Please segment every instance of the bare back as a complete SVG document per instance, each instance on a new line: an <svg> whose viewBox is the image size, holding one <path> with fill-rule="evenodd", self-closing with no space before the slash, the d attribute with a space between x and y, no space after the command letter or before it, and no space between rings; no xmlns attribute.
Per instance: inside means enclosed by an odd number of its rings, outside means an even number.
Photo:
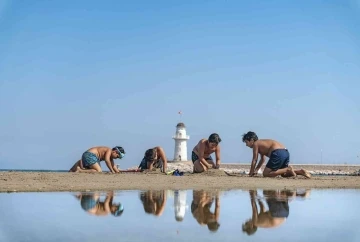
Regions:
<svg viewBox="0 0 360 242"><path fill-rule="evenodd" d="M269 139L262 139L255 142L258 147L258 152L262 155L266 155L264 156L270 157L272 151L278 149L283 149L286 147L277 141Z"/></svg>
<svg viewBox="0 0 360 242"><path fill-rule="evenodd" d="M110 151L112 150L108 147L103 146L99 146L97 147L93 147L87 150L87 151L92 153L96 155L99 159L101 161L105 160L105 156L106 152L110 150Z"/></svg>
<svg viewBox="0 0 360 242"><path fill-rule="evenodd" d="M212 148L212 149L207 145L208 143L207 144L207 139L201 139L195 147L194 146L193 152L200 157L199 153L200 147L200 146L204 146L205 147L204 149L204 153L203 157L207 158L208 157L214 152L216 151L217 147Z"/></svg>
<svg viewBox="0 0 360 242"><path fill-rule="evenodd" d="M287 220L284 218L275 218L270 215L270 212L266 212L258 215L258 219L255 225L258 227L265 228L274 228L279 226Z"/></svg>

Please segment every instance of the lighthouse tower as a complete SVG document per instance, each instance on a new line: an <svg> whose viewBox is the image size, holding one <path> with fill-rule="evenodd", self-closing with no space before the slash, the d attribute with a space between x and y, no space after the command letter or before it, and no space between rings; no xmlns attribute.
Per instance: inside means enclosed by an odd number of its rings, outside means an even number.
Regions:
<svg viewBox="0 0 360 242"><path fill-rule="evenodd" d="M189 136L187 135L186 134L186 129L185 124L180 122L180 123L177 124L176 129L176 134L172 137L175 141L174 159L174 163L176 161L187 161L187 140L189 140Z"/></svg>

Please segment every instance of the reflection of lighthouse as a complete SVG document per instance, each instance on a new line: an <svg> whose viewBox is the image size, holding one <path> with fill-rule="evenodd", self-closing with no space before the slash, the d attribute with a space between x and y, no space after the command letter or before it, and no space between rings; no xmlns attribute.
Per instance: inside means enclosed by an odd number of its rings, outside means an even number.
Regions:
<svg viewBox="0 0 360 242"><path fill-rule="evenodd" d="M187 161L187 141L189 138L188 134L187 136L186 133L186 128L184 123L178 123L176 127L176 132L175 136L171 137L175 140L175 142L174 161Z"/></svg>
<svg viewBox="0 0 360 242"><path fill-rule="evenodd" d="M185 215L185 211L187 207L186 202L186 191L184 190L175 190L174 193L174 203L175 217L176 221L180 222L183 221Z"/></svg>

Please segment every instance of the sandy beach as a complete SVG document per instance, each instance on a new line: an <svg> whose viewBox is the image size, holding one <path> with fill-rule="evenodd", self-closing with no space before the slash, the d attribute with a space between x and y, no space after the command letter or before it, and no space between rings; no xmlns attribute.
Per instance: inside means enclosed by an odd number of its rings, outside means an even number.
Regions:
<svg viewBox="0 0 360 242"><path fill-rule="evenodd" d="M313 175L358 175L360 171L360 165L356 165L330 164L290 164L295 169L305 169L309 171ZM250 164L242 164L236 163L232 164L230 163L226 163L221 165L221 169L229 173L241 174L245 174L249 172L250 168ZM191 162L181 162L177 163L169 163L169 169L178 169L185 172L192 172L193 167ZM264 164L263 168L266 166ZM132 167L135 168L137 167Z"/></svg>
<svg viewBox="0 0 360 242"><path fill-rule="evenodd" d="M360 176L353 173L359 171L359 166L321 166L311 167L301 166L312 171L322 171L337 170L349 172L354 175L340 175L313 176L310 180L299 176L295 178L265 178L261 176L255 177L250 177L237 171L248 168L240 165L224 165L220 170L211 170L205 173L199 174L193 174L186 172L186 169L180 167L187 167L190 165L185 163L183 164L169 164L169 168L179 168L186 173L182 176L175 176L167 175L157 172L144 172L112 174L106 173L78 173L32 172L0 172L0 192L35 192L70 191L85 191L132 190L165 189L220 189L224 190L237 189L283 189L306 188L324 189L329 188L337 188L360 189Z"/></svg>

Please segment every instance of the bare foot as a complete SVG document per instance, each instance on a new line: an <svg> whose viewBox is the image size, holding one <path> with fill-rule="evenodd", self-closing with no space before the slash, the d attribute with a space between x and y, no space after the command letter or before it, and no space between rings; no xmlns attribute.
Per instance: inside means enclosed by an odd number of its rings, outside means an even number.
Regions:
<svg viewBox="0 0 360 242"><path fill-rule="evenodd" d="M287 174L292 177L296 177L296 173L294 171L292 166L289 166L287 170Z"/></svg>
<svg viewBox="0 0 360 242"><path fill-rule="evenodd" d="M310 196L311 190L309 189L304 190L306 191L299 190L301 191L297 190L296 192L296 196L298 197L307 198Z"/></svg>
<svg viewBox="0 0 360 242"><path fill-rule="evenodd" d="M78 166L77 165L75 173L76 172L80 172L81 170L82 169Z"/></svg>
<svg viewBox="0 0 360 242"><path fill-rule="evenodd" d="M305 177L310 179L311 178L311 174L306 170L304 169L300 169L299 175L301 175Z"/></svg>

